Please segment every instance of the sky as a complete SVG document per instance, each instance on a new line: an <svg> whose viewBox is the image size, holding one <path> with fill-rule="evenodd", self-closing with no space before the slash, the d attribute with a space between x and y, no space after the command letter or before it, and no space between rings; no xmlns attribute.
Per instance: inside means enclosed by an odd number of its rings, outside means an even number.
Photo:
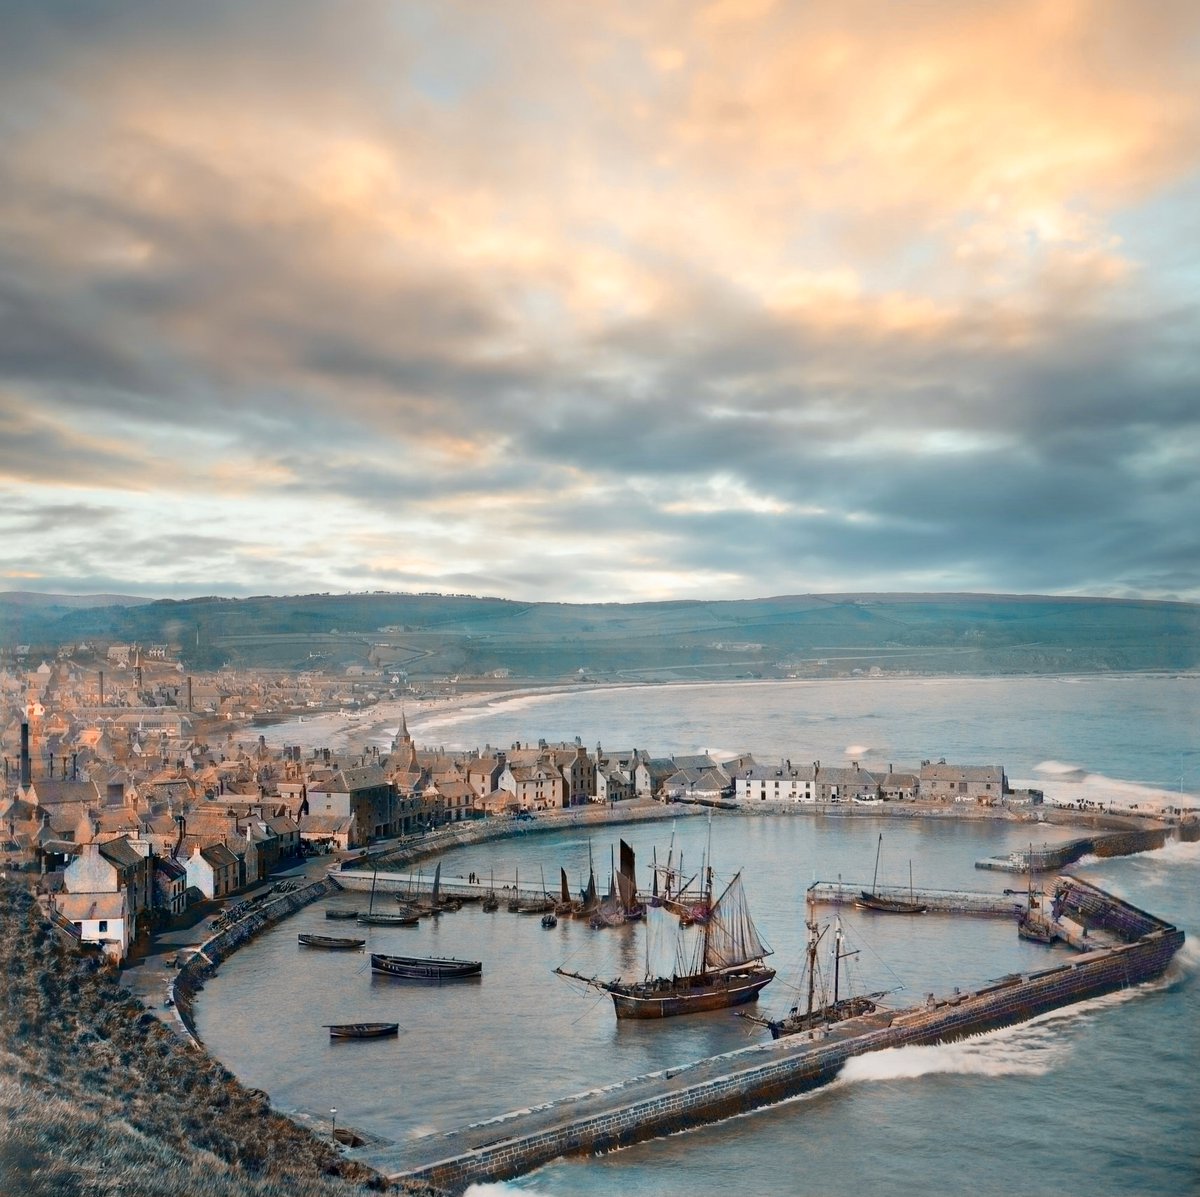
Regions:
<svg viewBox="0 0 1200 1197"><path fill-rule="evenodd" d="M412 2L0 0L0 589L169 596L423 590L574 602L747 597L829 591L982 591L1200 599L1200 7L1194 0L906 3L692 0Z"/></svg>

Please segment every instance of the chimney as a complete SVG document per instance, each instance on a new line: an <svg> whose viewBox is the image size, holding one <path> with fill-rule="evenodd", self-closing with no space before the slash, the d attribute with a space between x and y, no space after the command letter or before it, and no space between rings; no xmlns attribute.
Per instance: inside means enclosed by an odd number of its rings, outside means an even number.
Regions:
<svg viewBox="0 0 1200 1197"><path fill-rule="evenodd" d="M28 787L31 783L31 768L29 742L29 722L22 722L21 727L20 770L20 783L22 787Z"/></svg>

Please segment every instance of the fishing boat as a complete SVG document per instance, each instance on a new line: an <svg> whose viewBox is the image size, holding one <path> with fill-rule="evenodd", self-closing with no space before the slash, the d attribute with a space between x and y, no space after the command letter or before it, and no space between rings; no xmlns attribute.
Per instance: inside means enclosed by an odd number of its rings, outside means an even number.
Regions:
<svg viewBox="0 0 1200 1197"><path fill-rule="evenodd" d="M777 974L763 960L771 951L760 938L750 916L739 872L734 876L716 902L707 904L712 913L697 936L694 957L672 976L650 976L649 967L642 981L603 980L557 968L554 972L610 993L618 1020L664 1018L736 1006L755 1000L760 992ZM711 867L707 870L706 897L711 898L713 880Z"/></svg>
<svg viewBox="0 0 1200 1197"><path fill-rule="evenodd" d="M542 915L541 922L542 927L548 929L557 926L558 922L558 918L555 912L552 910Z"/></svg>
<svg viewBox="0 0 1200 1197"><path fill-rule="evenodd" d="M1034 890L1032 863L1032 845L1030 845L1030 867L1027 897L1027 906L1018 919L1017 928L1018 936L1023 940L1043 944L1053 943L1057 937L1057 930L1046 914L1044 908L1044 895Z"/></svg>
<svg viewBox="0 0 1200 1197"><path fill-rule="evenodd" d="M638 896L635 873L635 855L634 850L623 838L620 842L620 866L616 878L622 913L626 922L637 921L643 917L645 909Z"/></svg>
<svg viewBox="0 0 1200 1197"><path fill-rule="evenodd" d="M365 940L360 938L336 937L305 933L299 933L298 938L299 945L332 950L349 950L362 948L365 944Z"/></svg>
<svg viewBox="0 0 1200 1197"><path fill-rule="evenodd" d="M889 913L912 914L926 913L927 905L916 901L913 893L911 860L909 866L910 880L908 900L878 893L877 883L882 839L881 832L878 841L874 875L870 891L863 890L855 900L855 905L860 908Z"/></svg>
<svg viewBox="0 0 1200 1197"><path fill-rule="evenodd" d="M844 937L840 921L836 925L832 947L832 992L828 989L821 973L818 955L820 941L828 930L828 925L822 928L811 918L806 924L809 934L804 965L799 988L807 990L807 999L803 1008L798 1001L782 1019L771 1019L745 1014L741 1016L769 1029L774 1039L797 1033L814 1031L832 1024L875 1012L877 999L884 997L889 990L859 995L841 996L841 963L857 955L857 950L844 951Z"/></svg>
<svg viewBox="0 0 1200 1197"><path fill-rule="evenodd" d="M438 957L425 958L371 953L370 959L372 971L390 976L408 979L435 980L447 980L481 976L482 962Z"/></svg>
<svg viewBox="0 0 1200 1197"><path fill-rule="evenodd" d="M325 910L325 918L331 920L352 920L358 917L359 912L357 908L331 908Z"/></svg>
<svg viewBox="0 0 1200 1197"><path fill-rule="evenodd" d="M330 1034L330 1039L360 1039L390 1037L398 1034L399 1024L386 1022L366 1022L347 1024L325 1024Z"/></svg>
<svg viewBox="0 0 1200 1197"><path fill-rule="evenodd" d="M544 871L543 869L541 874L542 886L542 896L538 898L533 898L526 900L517 899L516 912L522 914L540 914L553 913L556 905L555 899L549 895L545 888Z"/></svg>
<svg viewBox="0 0 1200 1197"><path fill-rule="evenodd" d="M499 900L494 889L494 870L490 871L489 889L483 898L481 904L481 909L485 912L489 913L497 911L499 907Z"/></svg>
<svg viewBox="0 0 1200 1197"><path fill-rule="evenodd" d="M363 925L394 926L412 926L418 922L418 916L411 911L405 910L394 913L374 912L374 901L377 879L377 868L373 874L368 910L366 913L358 913L356 917L358 922Z"/></svg>
<svg viewBox="0 0 1200 1197"><path fill-rule="evenodd" d="M589 875L587 884L580 892L579 903L573 904L572 917L590 920L599 908L600 902L596 886L590 841L589 843Z"/></svg>

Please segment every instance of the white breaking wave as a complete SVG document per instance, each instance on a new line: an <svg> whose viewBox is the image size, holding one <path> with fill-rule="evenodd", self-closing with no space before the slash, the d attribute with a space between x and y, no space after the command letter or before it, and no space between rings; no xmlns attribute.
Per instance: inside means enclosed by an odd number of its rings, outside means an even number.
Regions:
<svg viewBox="0 0 1200 1197"><path fill-rule="evenodd" d="M519 1197L537 1194L541 1197L547 1197L546 1191L523 1188L506 1182L490 1182L479 1184L472 1184L465 1192L465 1197Z"/></svg>
<svg viewBox="0 0 1200 1197"><path fill-rule="evenodd" d="M1034 766L1036 777L1030 780L1011 780L1015 788L1042 788L1048 803L1060 805L1084 802L1115 809L1131 809L1160 811L1168 807L1200 808L1196 794L1185 793L1141 783L1127 781L1088 771L1081 766L1048 759Z"/></svg>
<svg viewBox="0 0 1200 1197"><path fill-rule="evenodd" d="M869 746L853 744L845 747L844 754L848 757L854 759L861 759L866 757L870 750Z"/></svg>

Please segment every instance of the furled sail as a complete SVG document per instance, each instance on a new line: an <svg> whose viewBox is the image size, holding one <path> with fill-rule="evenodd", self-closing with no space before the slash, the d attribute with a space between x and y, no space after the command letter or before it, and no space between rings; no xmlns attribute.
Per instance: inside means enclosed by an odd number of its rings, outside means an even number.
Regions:
<svg viewBox="0 0 1200 1197"><path fill-rule="evenodd" d="M748 905L739 872L734 877L713 907L707 928L704 963L706 969L717 969L733 967L771 954L771 950L761 939L750 916Z"/></svg>

